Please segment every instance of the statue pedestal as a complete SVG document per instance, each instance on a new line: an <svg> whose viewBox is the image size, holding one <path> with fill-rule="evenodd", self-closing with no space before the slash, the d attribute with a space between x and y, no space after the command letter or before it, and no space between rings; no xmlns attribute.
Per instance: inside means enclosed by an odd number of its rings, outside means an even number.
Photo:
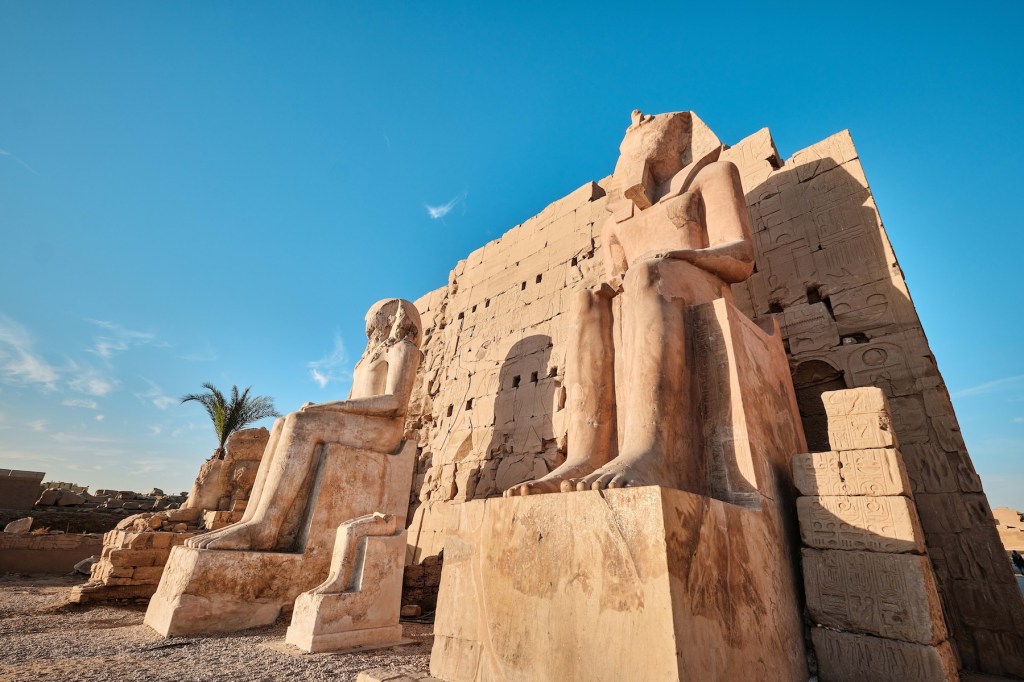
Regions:
<svg viewBox="0 0 1024 682"><path fill-rule="evenodd" d="M403 639L400 618L403 573L406 551L407 533L403 530L393 536L364 538L360 554L360 566L357 583L350 591L331 593L305 592L296 599L291 624L288 629L285 641L308 652L334 652L359 647L404 644L412 640Z"/></svg>
<svg viewBox="0 0 1024 682"><path fill-rule="evenodd" d="M377 512L394 515L399 528L404 528L417 444L408 440L392 455L327 443L306 494L287 515L292 537L290 551L237 551L174 547L158 587L148 607L145 623L165 636L215 632L229 632L271 624L292 605L298 595L319 585L328 577L337 528L350 519ZM398 565L404 564L404 549Z"/></svg>
<svg viewBox="0 0 1024 682"><path fill-rule="evenodd" d="M774 510L752 510L688 492L648 487L473 501L453 508L448 531L431 661L431 675L452 682L479 680L701 680L758 679L807 680L801 615L792 561Z"/></svg>
<svg viewBox="0 0 1024 682"><path fill-rule="evenodd" d="M692 307L687 314L687 353L696 372L693 461L695 490L683 491L655 486L480 500L451 507L444 549L444 564L438 602L430 673L449 682L525 680L707 680L762 679L804 682L807 678L795 523L790 458L806 448L787 362L777 327L767 334L724 300Z"/></svg>

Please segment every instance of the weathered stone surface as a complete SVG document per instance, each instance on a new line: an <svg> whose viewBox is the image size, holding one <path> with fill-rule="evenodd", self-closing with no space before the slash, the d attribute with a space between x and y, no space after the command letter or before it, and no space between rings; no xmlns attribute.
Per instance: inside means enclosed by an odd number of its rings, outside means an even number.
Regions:
<svg viewBox="0 0 1024 682"><path fill-rule="evenodd" d="M821 496L817 497L802 497L796 500L802 539L805 545L812 548L922 554L925 550L924 537L913 503L909 498L896 496L878 497Z"/></svg>
<svg viewBox="0 0 1024 682"><path fill-rule="evenodd" d="M934 579L927 558L915 555L804 549L802 553L805 590L808 610L813 621L817 624L850 632L863 633L923 644L935 644L945 640L947 634Z"/></svg>
<svg viewBox="0 0 1024 682"><path fill-rule="evenodd" d="M16 534L0 533L0 574L5 572L34 574L41 573L68 573L74 569L75 564L92 555L100 553L102 546L102 537L97 534L83 534L58 533L36 535L29 533Z"/></svg>
<svg viewBox="0 0 1024 682"><path fill-rule="evenodd" d="M851 387L878 387L890 399L895 430L915 493L940 493L952 498L982 490L957 430L955 414L878 212L850 134L845 130L781 160L768 130L761 130L723 151L720 158L736 164L753 221L756 270L748 280L731 286L736 306L753 320L778 322L785 340L810 450L828 450L829 444L822 392ZM566 357L571 328L569 312L574 294L605 281L600 226L607 212L611 177L597 184L589 182L470 254L452 269L448 284L416 301L425 322L425 360L412 402L422 439L413 496L410 561L420 570L408 571L408 587L426 601L437 566L428 567L444 545L446 508L461 502L500 494L503 490L557 468L566 457ZM941 539L951 550L931 553L937 571L950 570L979 581L1011 576L995 536L961 528L951 533L924 526L929 546ZM984 630L990 653L983 661L975 644L960 646L966 664L978 670L1001 658L992 646L1011 656L1024 644L1020 629L1004 632ZM952 613L950 625L968 633L976 629ZM1024 606L1007 605L1024 622Z"/></svg>
<svg viewBox="0 0 1024 682"><path fill-rule="evenodd" d="M795 456L792 460L794 483L801 494L809 496L824 495L861 495L880 496L897 495L910 496L911 488L899 451L889 448L803 453Z"/></svg>
<svg viewBox="0 0 1024 682"><path fill-rule="evenodd" d="M404 524L408 488L415 457L416 445L408 440L397 455L357 450L334 444L326 448L322 468L321 490L337 491L331 495L319 495L312 501L307 534L291 553L278 552L212 551L189 547L172 550L165 573L176 560L182 564L163 577L147 611L146 623L166 636L218 631L232 631L271 623L283 609L291 606L297 596L324 581L328 575L337 527L346 521L379 510L392 514Z"/></svg>
<svg viewBox="0 0 1024 682"><path fill-rule="evenodd" d="M838 632L821 628L813 628L811 633L819 668L819 681L828 682L956 682L960 679L957 670L956 657L948 641L935 646L922 645L863 635Z"/></svg>
<svg viewBox="0 0 1024 682"><path fill-rule="evenodd" d="M40 495L41 484L46 472L39 472L4 469L0 469L0 508L4 509L27 510L31 509Z"/></svg>
<svg viewBox="0 0 1024 682"><path fill-rule="evenodd" d="M3 533L16 534L26 533L30 531L32 527L33 521L33 517L25 517L8 523L4 528Z"/></svg>
<svg viewBox="0 0 1024 682"><path fill-rule="evenodd" d="M807 680L801 647L801 626L791 563L778 539L782 531L772 509L752 510L690 493L653 486L468 502L452 508L430 670L435 677L451 681L508 679L585 680L703 680L712 669L720 679L742 679L754 675L775 680Z"/></svg>
<svg viewBox="0 0 1024 682"><path fill-rule="evenodd" d="M362 646L384 646L404 643L400 618L403 570L406 545L406 531L397 528L393 515L373 514L347 522L338 529L330 572L325 582L296 598L291 624L286 635L286 642L309 652L339 651Z"/></svg>
<svg viewBox="0 0 1024 682"><path fill-rule="evenodd" d="M427 673L423 673L406 669L398 669L390 668L378 668L360 672L356 678L356 682L443 682L431 676Z"/></svg>

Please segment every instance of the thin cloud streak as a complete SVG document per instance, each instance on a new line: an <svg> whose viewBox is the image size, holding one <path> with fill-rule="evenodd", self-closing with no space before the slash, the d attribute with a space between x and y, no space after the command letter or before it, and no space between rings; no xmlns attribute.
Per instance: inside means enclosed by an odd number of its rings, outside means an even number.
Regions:
<svg viewBox="0 0 1024 682"><path fill-rule="evenodd" d="M160 410L166 410L180 401L170 396L164 394L163 389L155 382L145 377L141 377L148 385L147 390L133 394L142 401L150 402Z"/></svg>
<svg viewBox="0 0 1024 682"><path fill-rule="evenodd" d="M463 192L446 203L436 206L428 204L424 204L426 211L431 219L442 219L451 212L451 210L465 200L467 193Z"/></svg>
<svg viewBox="0 0 1024 682"><path fill-rule="evenodd" d="M110 332L110 334L97 337L94 342L94 347L87 350L105 359L109 359L113 354L127 350L133 346L152 345L167 345L158 343L156 335L151 332L142 332L128 329L116 323L109 321L90 319L90 322Z"/></svg>
<svg viewBox="0 0 1024 682"><path fill-rule="evenodd" d="M19 157L4 149L0 149L0 156L6 157L11 159L21 165L33 174L39 176L38 172L26 162Z"/></svg>
<svg viewBox="0 0 1024 682"><path fill-rule="evenodd" d="M956 398L968 397L980 395L1006 389L1017 383L1024 381L1024 375L1016 375L983 383L951 393L951 397Z"/></svg>
<svg viewBox="0 0 1024 682"><path fill-rule="evenodd" d="M349 358L341 336L336 332L334 336L334 343L332 351L327 355L319 360L307 363L311 377L323 390L331 381L351 381L352 373L349 367Z"/></svg>
<svg viewBox="0 0 1024 682"><path fill-rule="evenodd" d="M98 409L98 404L95 400L89 399L67 399L62 402L62 405L72 407L88 409Z"/></svg>
<svg viewBox="0 0 1024 682"><path fill-rule="evenodd" d="M48 389L54 389L59 376L56 369L34 351L32 338L24 327L12 319L0 314L0 373L10 381L23 384L41 384Z"/></svg>

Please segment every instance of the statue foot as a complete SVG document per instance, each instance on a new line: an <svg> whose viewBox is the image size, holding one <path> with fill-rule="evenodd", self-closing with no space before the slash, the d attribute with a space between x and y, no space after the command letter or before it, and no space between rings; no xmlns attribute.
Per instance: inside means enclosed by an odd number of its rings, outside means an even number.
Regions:
<svg viewBox="0 0 1024 682"><path fill-rule="evenodd" d="M622 455L594 471L586 476L564 480L560 486L562 492L609 489L613 488L636 487L648 485L670 485L670 480L664 466L664 458L660 452L650 452L634 455Z"/></svg>
<svg viewBox="0 0 1024 682"><path fill-rule="evenodd" d="M586 462L580 463L574 463L566 462L543 477L539 479L525 482L515 485L504 491L503 497L521 496L559 492L564 481L585 475L594 470L594 465Z"/></svg>
<svg viewBox="0 0 1024 682"><path fill-rule="evenodd" d="M270 543L266 542L262 532L261 524L250 522L240 522L215 531L188 539L185 544L191 547L199 549L224 550L271 550Z"/></svg>

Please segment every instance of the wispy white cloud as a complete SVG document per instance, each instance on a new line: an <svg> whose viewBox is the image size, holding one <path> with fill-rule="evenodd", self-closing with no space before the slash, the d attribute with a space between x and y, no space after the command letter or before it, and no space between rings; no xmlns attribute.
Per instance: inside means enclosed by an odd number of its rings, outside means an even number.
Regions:
<svg viewBox="0 0 1024 682"><path fill-rule="evenodd" d="M161 410L165 410L178 403L180 400L164 394L162 387L155 382L145 377L141 377L148 385L147 390L135 393L135 396L141 400L149 402Z"/></svg>
<svg viewBox="0 0 1024 682"><path fill-rule="evenodd" d="M59 377L59 372L35 351L32 337L24 327L7 316L0 314L0 375L9 382L25 384L39 384L48 389L54 389Z"/></svg>
<svg viewBox="0 0 1024 682"><path fill-rule="evenodd" d="M152 435L157 436L162 434L163 428L161 425L152 425L148 427Z"/></svg>
<svg viewBox="0 0 1024 682"><path fill-rule="evenodd" d="M467 193L464 191L446 203L439 205L424 204L426 211L431 219L441 219L448 215L454 208L465 200Z"/></svg>
<svg viewBox="0 0 1024 682"><path fill-rule="evenodd" d="M25 168L33 174L38 176L40 174L26 162L17 156L10 152L4 149L0 149L0 156L9 158L19 164Z"/></svg>
<svg viewBox="0 0 1024 682"><path fill-rule="evenodd" d="M39 433L45 432L48 421L40 419L31 421L26 424L31 431Z"/></svg>
<svg viewBox="0 0 1024 682"><path fill-rule="evenodd" d="M352 377L348 354L341 336L336 332L334 336L333 347L330 353L321 359L307 363L311 377L322 389L333 381L350 381Z"/></svg>
<svg viewBox="0 0 1024 682"><path fill-rule="evenodd" d="M1014 387L1024 382L1024 375L1015 375L982 383L977 385L956 391L951 394L951 397L956 398L968 397L986 394Z"/></svg>
<svg viewBox="0 0 1024 682"><path fill-rule="evenodd" d="M91 409L98 409L98 403L92 399L79 399L67 399L62 402L62 405L72 407Z"/></svg>
<svg viewBox="0 0 1024 682"><path fill-rule="evenodd" d="M159 342L155 334L151 332L143 332L128 329L114 322L91 319L90 322L106 330L108 332L95 338L93 347L87 350L107 360L116 353L125 351L132 347L152 344L165 346L168 344Z"/></svg>
<svg viewBox="0 0 1024 682"><path fill-rule="evenodd" d="M89 444L104 444L117 442L115 440L107 437L93 436L78 434L72 434L61 431L50 435L53 440L60 443Z"/></svg>
<svg viewBox="0 0 1024 682"><path fill-rule="evenodd" d="M68 387L77 392L93 396L101 397L107 395L118 387L120 383L117 379L89 365L82 365L68 358L66 370L70 377L67 382Z"/></svg>
<svg viewBox="0 0 1024 682"><path fill-rule="evenodd" d="M94 419L98 422L102 422L105 418L105 415L101 414L97 414Z"/></svg>

